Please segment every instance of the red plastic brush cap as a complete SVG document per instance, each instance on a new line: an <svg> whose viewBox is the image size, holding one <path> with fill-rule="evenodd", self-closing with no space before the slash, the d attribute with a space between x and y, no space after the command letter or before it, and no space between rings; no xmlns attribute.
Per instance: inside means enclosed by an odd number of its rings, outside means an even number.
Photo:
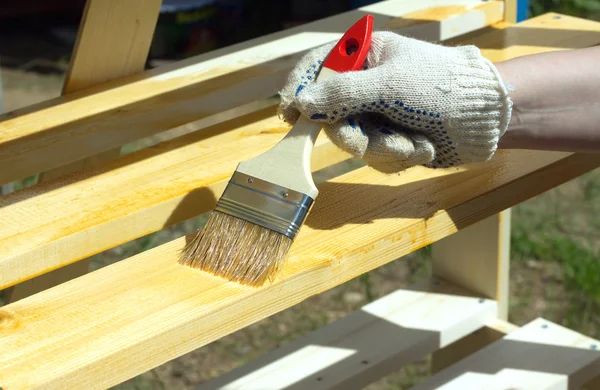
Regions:
<svg viewBox="0 0 600 390"><path fill-rule="evenodd" d="M371 45L371 37L373 26L373 15L366 15L357 22L349 29L345 33L330 53L323 66L333 70L339 73L344 72L361 70L364 64Z"/></svg>

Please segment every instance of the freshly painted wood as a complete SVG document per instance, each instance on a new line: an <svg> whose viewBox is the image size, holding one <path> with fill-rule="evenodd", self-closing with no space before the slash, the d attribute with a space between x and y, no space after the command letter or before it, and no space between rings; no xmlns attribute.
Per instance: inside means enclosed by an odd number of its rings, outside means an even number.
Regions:
<svg viewBox="0 0 600 390"><path fill-rule="evenodd" d="M91 170L38 185L0 198L0 218L11 222L0 225L0 286L5 287L71 263L109 248L212 210L241 158L260 154L275 145L290 128L275 116L276 105L264 109L224 122L122 157ZM352 157L337 148L323 134L317 139L312 161L312 171L317 171Z"/></svg>
<svg viewBox="0 0 600 390"><path fill-rule="evenodd" d="M0 218L8 218L11 224L0 227L0 286L8 286L78 260L210 210L238 162L254 156L272 146L283 136L289 127L275 117L268 118L263 110L257 113L203 130L196 135L162 144L88 172L83 176L75 176L26 190L15 196L0 198ZM539 46L530 39L528 29L563 28L561 23L573 28L580 19L565 17L556 20L551 14L530 20L507 30L490 33L470 42L485 47L508 36L511 45L504 50L484 49L484 54L492 60L511 58L529 49L533 52L548 50L567 44L574 46L600 42L598 34L591 34L593 41L584 34L566 38L555 35L536 35L546 46ZM321 168L349 157L341 153L325 139L329 151L322 154ZM37 223L33 224L22 215L35 215ZM222 134L237 128L238 132L231 135ZM590 22L600 31L599 23ZM327 153L331 154L331 161L327 162Z"/></svg>
<svg viewBox="0 0 600 390"><path fill-rule="evenodd" d="M455 234L437 242L432 245L432 274L475 293L498 302L498 318L506 320L508 316L510 245L510 210L506 210L459 231Z"/></svg>
<svg viewBox="0 0 600 390"><path fill-rule="evenodd" d="M442 3L438 1L389 0L383 2L221 49L166 66L80 91L0 117L0 163L14 169L0 171L0 184L68 164L138 139L182 125L249 102L274 95L282 86L289 71L303 53L317 46L339 39L344 31L368 11L375 16L374 27L380 29L404 14L430 9L434 12ZM451 0L442 5L464 6L463 13L438 21L435 17L419 31L412 33L417 38L434 32L437 38L447 39L456 36L466 28L473 30L487 26L499 20L498 10L504 5L500 2L482 3L478 0ZM448 21L462 29L453 28L447 32L442 26ZM441 37L442 30L448 35ZM473 19L472 12L479 16Z"/></svg>
<svg viewBox="0 0 600 390"><path fill-rule="evenodd" d="M450 344L483 327L495 317L497 309L495 301L456 295L441 294L434 291L414 291L409 288L393 292L365 306L360 310L317 330L255 360L196 388L196 390L237 389L314 389L360 389L407 364L425 357L435 350ZM438 285L430 284L437 290Z"/></svg>
<svg viewBox="0 0 600 390"><path fill-rule="evenodd" d="M444 170L430 170L417 166L400 175L388 176L364 167L319 185L320 197L290 252L283 270L272 283L259 288L247 287L178 264L177 259L186 242L183 237L14 303L2 308L3 321L0 330L0 385L8 390L24 387L48 389L70 387L106 388L202 346L266 317L443 238L478 221L573 178L600 165L597 155L516 151L500 153L488 164Z"/></svg>
<svg viewBox="0 0 600 390"><path fill-rule="evenodd" d="M576 332L546 320L538 318L497 341L420 383L410 390L442 389L446 390L495 389L502 390L510 388L516 388L524 390L570 390L579 388L588 381L598 376L600 369L600 342Z"/></svg>
<svg viewBox="0 0 600 390"><path fill-rule="evenodd" d="M159 12L162 0L87 0L85 6L69 67L63 88L64 95L112 80L118 79L144 70ZM79 262L27 281L10 289L6 295L8 302L12 302L84 274L88 271L90 260L85 258ZM120 147L99 154L40 174L38 181L41 182L90 167L119 156Z"/></svg>

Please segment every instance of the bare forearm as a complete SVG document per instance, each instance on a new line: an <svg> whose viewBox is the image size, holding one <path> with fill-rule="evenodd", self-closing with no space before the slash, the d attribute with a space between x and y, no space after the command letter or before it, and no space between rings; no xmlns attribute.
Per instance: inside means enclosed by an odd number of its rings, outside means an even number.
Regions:
<svg viewBox="0 0 600 390"><path fill-rule="evenodd" d="M504 81L509 87L509 94L514 104L509 128L500 141L499 147L506 149L535 149L580 152L600 152L600 47L547 53L525 56L495 64Z"/></svg>

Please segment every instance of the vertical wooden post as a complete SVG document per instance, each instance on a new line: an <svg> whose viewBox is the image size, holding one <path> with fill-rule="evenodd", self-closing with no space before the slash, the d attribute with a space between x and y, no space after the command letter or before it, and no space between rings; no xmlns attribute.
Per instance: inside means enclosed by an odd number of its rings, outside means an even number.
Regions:
<svg viewBox="0 0 600 390"><path fill-rule="evenodd" d="M470 226L432 245L432 269L434 277L439 277L453 284L464 288L479 296L496 300L498 304L498 319L507 321L508 315L509 283L510 240L511 213L509 209ZM453 363L462 357L503 336L502 332L496 332L492 329L484 329L477 334L468 336L468 340L447 347L433 354L431 366L433 373Z"/></svg>
<svg viewBox="0 0 600 390"><path fill-rule="evenodd" d="M517 23L527 19L529 6L529 0L504 0L505 6L504 17L505 15L505 21L509 23Z"/></svg>
<svg viewBox="0 0 600 390"><path fill-rule="evenodd" d="M162 0L87 0L74 48L70 65L63 88L63 95L111 80L121 78L144 70L161 7ZM15 301L87 273L91 259L85 259L17 285L8 290L8 302ZM41 174L39 181L47 180L92 166L100 162L120 156L120 147L106 152Z"/></svg>

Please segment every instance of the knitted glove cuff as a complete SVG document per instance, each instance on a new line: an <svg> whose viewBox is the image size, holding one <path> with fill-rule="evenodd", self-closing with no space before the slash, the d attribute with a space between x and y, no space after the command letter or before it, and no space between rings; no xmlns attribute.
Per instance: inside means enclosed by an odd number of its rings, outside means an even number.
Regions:
<svg viewBox="0 0 600 390"><path fill-rule="evenodd" d="M448 148L448 144L441 135L433 134L433 142L443 147L437 148L436 159L443 165L445 154L451 151L461 157L461 163L491 159L496 150L499 139L505 134L511 118L512 102L509 97L507 88L496 68L489 60L482 56L478 48L471 46L457 48L459 55L454 56L453 61L451 82L453 111L453 115L449 115L447 119L447 127L453 129L452 140L453 148Z"/></svg>

